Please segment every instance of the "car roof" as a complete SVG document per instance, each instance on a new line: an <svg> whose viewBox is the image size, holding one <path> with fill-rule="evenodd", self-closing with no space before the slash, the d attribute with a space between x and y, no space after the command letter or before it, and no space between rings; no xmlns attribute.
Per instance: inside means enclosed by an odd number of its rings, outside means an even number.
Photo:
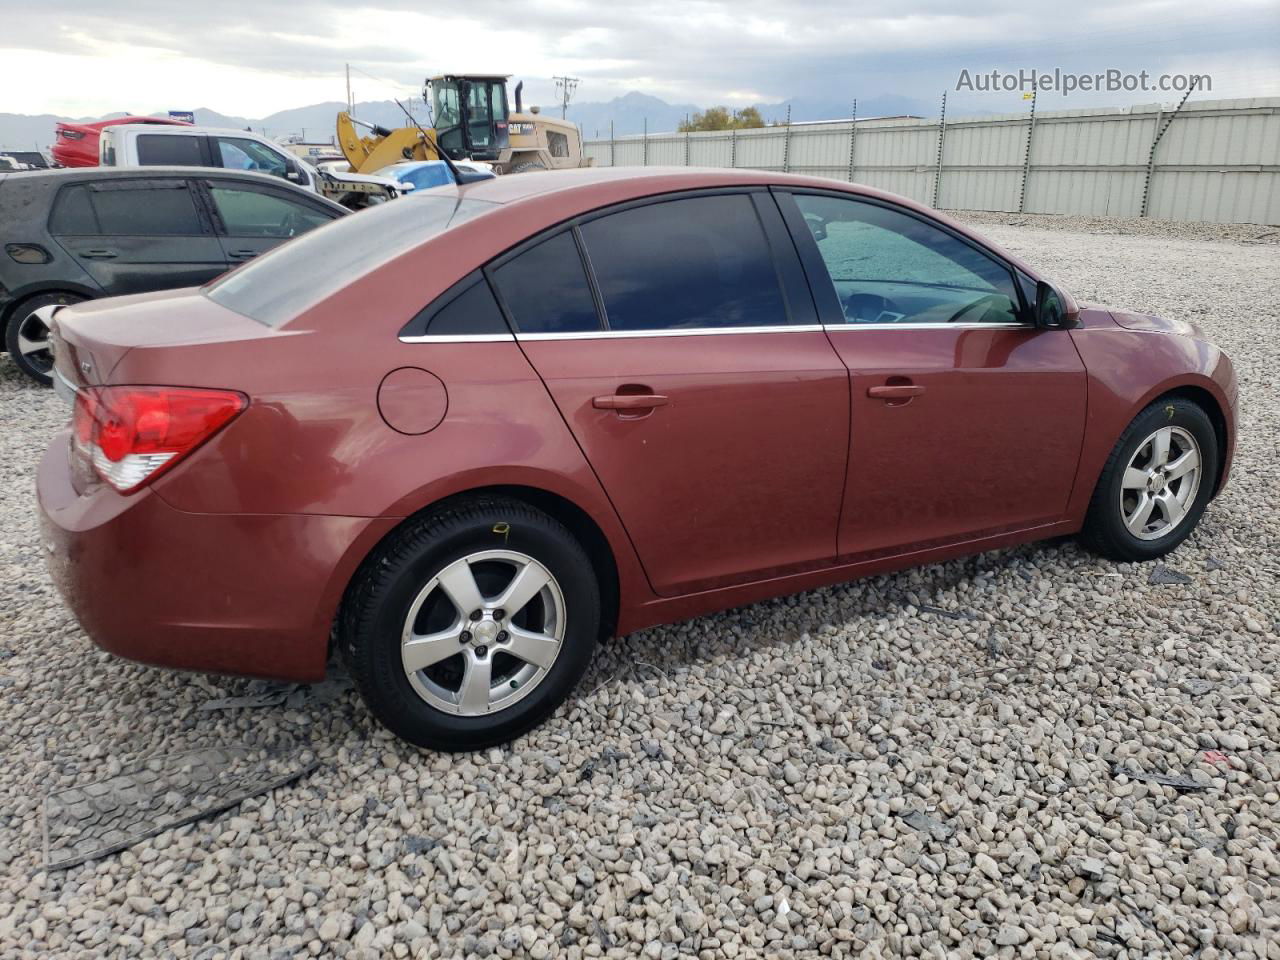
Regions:
<svg viewBox="0 0 1280 960"><path fill-rule="evenodd" d="M144 179L179 177L193 177L254 182L293 192L300 192L330 208L346 209L327 198L276 176L259 172L216 167L174 166L100 167L79 167L12 172L4 174L3 181L24 186L26 196L38 195L43 190L53 191L64 183L108 180L129 178Z"/></svg>
<svg viewBox="0 0 1280 960"><path fill-rule="evenodd" d="M817 178L776 173L764 170L681 167L589 167L566 170L522 173L469 184L457 188L461 196L502 204L513 203L549 194L601 185L607 185L634 193L637 197L657 193L724 186L767 185L825 186L848 189L851 185Z"/></svg>
<svg viewBox="0 0 1280 960"><path fill-rule="evenodd" d="M212 134L247 137L273 142L263 135L250 130L185 124L177 125L143 123L116 124L104 129L113 133L118 132L140 131L148 134L171 135L203 135ZM284 145L276 144L283 149Z"/></svg>
<svg viewBox="0 0 1280 960"><path fill-rule="evenodd" d="M73 167L27 171L21 171L10 176L20 177L28 182L43 179L56 183L62 180L82 180L128 178L193 177L213 177L252 180L277 186L284 185L293 189L301 189L279 177L255 171L238 170L231 168L191 166L119 166Z"/></svg>

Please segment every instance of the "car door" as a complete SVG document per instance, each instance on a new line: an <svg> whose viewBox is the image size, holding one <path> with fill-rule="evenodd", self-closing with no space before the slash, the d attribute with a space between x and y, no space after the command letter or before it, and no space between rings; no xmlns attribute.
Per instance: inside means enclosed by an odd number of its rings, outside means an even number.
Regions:
<svg viewBox="0 0 1280 960"><path fill-rule="evenodd" d="M59 243L110 296L201 285L227 270L227 260L204 211L197 202L192 183L181 177L116 177L65 186L56 198L50 221L50 231Z"/></svg>
<svg viewBox="0 0 1280 960"><path fill-rule="evenodd" d="M661 198L595 215L514 252L488 269L524 349L614 504L657 594L674 595L759 579L832 562L849 437L847 373L816 321L812 300L775 203L763 190Z"/></svg>
<svg viewBox="0 0 1280 960"><path fill-rule="evenodd" d="M1081 448L1086 410L1086 370L1068 334L1031 325L1019 275L1007 263L941 224L888 203L820 193L777 192L808 274L828 336L849 370L852 430L847 485L840 525L839 552L845 558L889 555L1055 522L1065 513Z"/></svg>
<svg viewBox="0 0 1280 960"><path fill-rule="evenodd" d="M295 236L308 232L337 218L340 214L304 196L291 195L287 190L268 185L236 180L209 179L202 182L216 219L219 236L226 258L232 265L252 258Z"/></svg>

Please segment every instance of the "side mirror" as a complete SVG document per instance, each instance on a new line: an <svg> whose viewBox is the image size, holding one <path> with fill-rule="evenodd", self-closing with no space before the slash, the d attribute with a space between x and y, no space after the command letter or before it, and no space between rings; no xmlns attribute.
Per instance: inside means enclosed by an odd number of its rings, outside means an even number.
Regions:
<svg viewBox="0 0 1280 960"><path fill-rule="evenodd" d="M302 183L302 175L300 169L293 165L290 165L286 171L285 178L291 182L298 183Z"/></svg>
<svg viewBox="0 0 1280 960"><path fill-rule="evenodd" d="M1036 327L1043 329L1057 329L1074 327L1076 317L1075 313L1069 313L1063 297L1053 286L1042 280L1037 283L1034 317Z"/></svg>

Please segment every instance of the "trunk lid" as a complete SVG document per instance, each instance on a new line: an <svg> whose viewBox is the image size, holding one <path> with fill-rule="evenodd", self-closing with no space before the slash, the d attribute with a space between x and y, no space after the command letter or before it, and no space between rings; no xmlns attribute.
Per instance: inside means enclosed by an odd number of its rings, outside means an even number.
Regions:
<svg viewBox="0 0 1280 960"><path fill-rule="evenodd" d="M175 291L165 291L86 302L57 310L49 324L54 356L55 385L62 390L120 382L143 383L163 383L164 362L127 364L127 370L121 371L122 360L133 352L145 353L148 360L159 362L167 349L272 337L272 329L210 301L195 288ZM189 378L194 373L188 368L183 375Z"/></svg>

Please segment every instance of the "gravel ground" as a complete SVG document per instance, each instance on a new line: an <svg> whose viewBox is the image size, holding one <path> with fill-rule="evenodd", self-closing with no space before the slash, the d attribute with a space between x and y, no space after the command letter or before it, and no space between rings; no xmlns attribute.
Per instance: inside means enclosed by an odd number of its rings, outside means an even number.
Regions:
<svg viewBox="0 0 1280 960"><path fill-rule="evenodd" d="M542 728L508 748L460 757L415 753L376 728L342 681L289 695L242 681L171 674L116 661L92 647L64 611L45 575L33 516L32 475L39 453L64 416L52 394L29 386L0 358L0 567L0 956L498 956L797 957L821 954L1036 957L1280 957L1280 713L1277 709L1280 514L1275 505L1280 434L1278 250L1259 229L976 215L983 231L1052 271L1080 296L1198 321L1234 356L1243 391L1242 436L1231 486L1152 583L1153 567L1102 563L1068 543L1025 547L831 588L632 636L605 647L576 697ZM286 746L284 760L318 765L293 783L77 867L44 869L44 797L199 748ZM201 711L209 700L262 693L267 706ZM1150 773L1189 778L1181 788L1141 779Z"/></svg>

